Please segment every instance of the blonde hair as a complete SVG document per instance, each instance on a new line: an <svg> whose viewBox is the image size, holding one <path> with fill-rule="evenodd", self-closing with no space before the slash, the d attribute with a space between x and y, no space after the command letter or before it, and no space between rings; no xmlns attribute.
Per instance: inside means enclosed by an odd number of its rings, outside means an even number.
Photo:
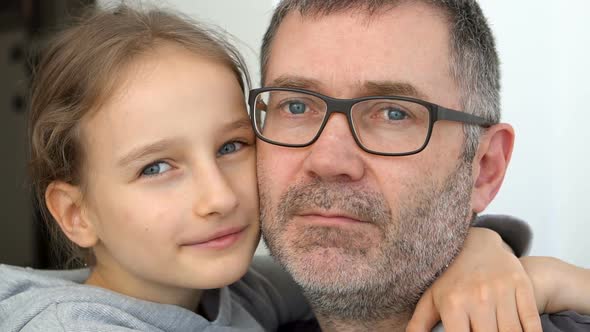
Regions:
<svg viewBox="0 0 590 332"><path fill-rule="evenodd" d="M78 247L67 239L47 209L44 193L51 182L58 180L77 185L83 185L81 170L83 155L79 139L79 125L82 118L100 107L114 91L120 78L119 73L139 56L154 50L159 44L168 43L179 45L192 52L228 66L234 73L244 92L250 85L248 73L243 59L235 47L228 43L223 34L179 14L159 9L141 10L124 4L108 9L93 8L50 41L37 66L32 85L29 124L30 150L30 174L39 209L53 241L51 245L58 257L68 257L72 263L93 263L93 255L88 251Z"/></svg>

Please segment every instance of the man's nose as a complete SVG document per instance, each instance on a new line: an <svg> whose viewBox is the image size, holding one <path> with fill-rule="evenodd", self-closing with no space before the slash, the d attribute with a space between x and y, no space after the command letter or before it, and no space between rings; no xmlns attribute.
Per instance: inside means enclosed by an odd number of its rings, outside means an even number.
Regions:
<svg viewBox="0 0 590 332"><path fill-rule="evenodd" d="M223 173L217 165L207 167L201 170L200 174L195 174L196 192L195 199L193 205L193 210L195 214L202 218L213 219L229 214L239 205L238 197Z"/></svg>
<svg viewBox="0 0 590 332"><path fill-rule="evenodd" d="M362 158L364 151L360 149L355 141L348 123L346 116L342 114L332 114L328 120L320 136L310 147L311 150L304 163L304 170L313 177L319 177L330 180L337 180L356 181L362 178L364 174L365 168L364 162Z"/></svg>

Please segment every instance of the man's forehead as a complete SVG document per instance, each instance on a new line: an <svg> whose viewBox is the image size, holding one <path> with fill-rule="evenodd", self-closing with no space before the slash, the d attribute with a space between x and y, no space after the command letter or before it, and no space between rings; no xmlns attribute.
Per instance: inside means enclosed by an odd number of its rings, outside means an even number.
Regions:
<svg viewBox="0 0 590 332"><path fill-rule="evenodd" d="M293 15L301 20L310 21L314 21L321 20L330 15L345 15L357 19L359 23L369 24L380 16L395 15L402 10L412 8L446 20L448 13L435 3L428 0L389 0L387 1L347 1L331 2L328 4L324 4L318 1L311 1L309 5L302 5L302 8L295 8L290 10L285 16Z"/></svg>
<svg viewBox="0 0 590 332"><path fill-rule="evenodd" d="M281 24L271 45L269 58L265 69L264 86L279 86L310 89L333 97L350 98L366 95L404 95L432 101L433 90L442 87L454 87L455 83L450 74L449 56L450 52L448 24L437 13L433 19L433 14L441 11L428 6L399 6L382 15L377 15L369 24L355 14L342 12L304 20L299 13L289 13Z"/></svg>

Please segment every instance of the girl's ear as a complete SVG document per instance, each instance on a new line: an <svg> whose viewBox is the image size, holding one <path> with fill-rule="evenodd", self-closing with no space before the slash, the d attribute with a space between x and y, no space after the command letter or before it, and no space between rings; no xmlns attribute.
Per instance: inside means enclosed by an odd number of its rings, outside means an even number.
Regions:
<svg viewBox="0 0 590 332"><path fill-rule="evenodd" d="M53 181L47 188L45 194L45 199L48 210L59 225L61 229L68 238L82 248L86 248L93 247L99 241L94 226L83 212L82 197L82 193L79 186L72 185L62 181Z"/></svg>

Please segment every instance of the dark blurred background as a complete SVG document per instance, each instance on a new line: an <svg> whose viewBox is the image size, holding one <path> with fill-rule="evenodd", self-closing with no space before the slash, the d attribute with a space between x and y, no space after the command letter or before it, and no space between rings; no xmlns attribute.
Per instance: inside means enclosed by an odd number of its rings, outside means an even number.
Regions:
<svg viewBox="0 0 590 332"><path fill-rule="evenodd" d="M60 258L52 256L43 224L33 203L33 196L28 184L27 171L27 141L26 136L27 98L32 66L42 50L45 41L71 18L79 14L80 10L86 6L94 4L94 0L0 0L0 155L3 159L0 163L0 263L41 268L55 268Z"/></svg>

